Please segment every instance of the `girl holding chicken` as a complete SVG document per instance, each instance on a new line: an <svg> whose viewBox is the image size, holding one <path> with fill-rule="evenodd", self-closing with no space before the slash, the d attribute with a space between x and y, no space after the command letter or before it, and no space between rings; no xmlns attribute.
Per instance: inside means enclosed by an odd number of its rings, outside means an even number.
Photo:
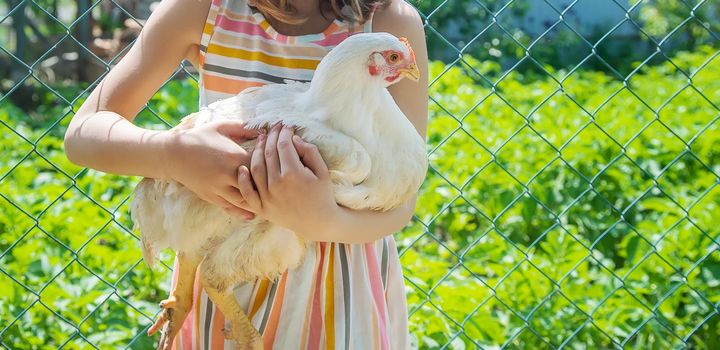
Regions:
<svg viewBox="0 0 720 350"><path fill-rule="evenodd" d="M259 134L234 121L211 123L179 134L138 128L131 121L183 59L190 60L200 73L200 107L233 95L250 87L290 80L309 81L318 63L328 51L352 34L364 32L386 32L409 39L419 70L419 83L403 80L389 87L392 97L420 135L425 136L427 113L427 58L422 23L416 11L402 0L164 0L154 11L132 48L98 85L73 118L64 139L68 158L78 164L110 173L176 180L205 200L248 219L258 215L314 242L301 266L286 271L278 281L259 280L238 285L233 290L238 301L261 335L264 349L405 349L410 347L403 276L393 236L411 220L416 198L391 211L351 210L338 205L334 199L327 168L316 147L294 136L291 128L274 128L260 137L256 151L250 154L237 144ZM157 322L152 328L166 327L160 349L233 349L222 333L224 317L213 305L196 281L192 302L177 309L189 314L183 324ZM299 170L288 176L280 170L281 163Z"/></svg>

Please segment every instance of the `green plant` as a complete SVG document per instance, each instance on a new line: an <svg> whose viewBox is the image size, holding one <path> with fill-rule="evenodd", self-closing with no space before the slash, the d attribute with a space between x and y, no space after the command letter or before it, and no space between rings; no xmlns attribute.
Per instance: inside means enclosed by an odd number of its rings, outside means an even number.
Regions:
<svg viewBox="0 0 720 350"><path fill-rule="evenodd" d="M719 340L720 231L716 224L720 211L720 126L718 122L720 95L720 64L713 49L705 47L693 53L680 53L672 62L692 77L692 83L671 63L644 68L626 86L601 72L579 71L568 77L564 71L553 72L564 81L561 87L552 79L530 79L515 71L496 84L496 92L475 83L472 70L432 63L431 75L439 79L431 86L431 115L429 133L431 170L423 187L414 224L398 236L408 283L411 325L423 348L463 348L508 346L527 349L564 347L609 349L624 343L633 348L667 349L685 345L700 349L716 348ZM469 66L482 66L471 59Z"/></svg>
<svg viewBox="0 0 720 350"><path fill-rule="evenodd" d="M451 67L433 61L428 146L431 167L419 195L415 220L396 236L406 279L411 331L422 349L453 348L617 348L666 349L680 347L711 349L720 348L720 228L716 225L720 212L720 59L713 48L704 47L672 57L673 63L643 68L625 84L602 72L550 70L560 81L515 71L501 79L498 64L466 58L467 66ZM153 339L144 334L169 288L170 272L165 266L151 271L140 259L137 232L133 234L126 201L137 178L117 176L75 166L64 157L61 140L69 115L44 134L66 111L50 97L31 116L5 101L0 106L1 148L6 151L0 161L0 331L3 346L15 349L73 348L152 348ZM197 105L196 81L188 79L168 83L139 115L135 122L147 128L168 128ZM476 75L475 70L492 80L493 85ZM172 256L165 255L162 261L171 266Z"/></svg>

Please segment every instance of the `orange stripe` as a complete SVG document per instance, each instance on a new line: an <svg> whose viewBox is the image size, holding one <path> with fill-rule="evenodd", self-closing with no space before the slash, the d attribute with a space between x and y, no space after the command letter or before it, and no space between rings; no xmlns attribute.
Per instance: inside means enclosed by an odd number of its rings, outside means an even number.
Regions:
<svg viewBox="0 0 720 350"><path fill-rule="evenodd" d="M328 260L328 268L326 276L325 291L325 315L326 341L326 349L331 349L335 348L334 321L334 250L335 244L331 243Z"/></svg>
<svg viewBox="0 0 720 350"><path fill-rule="evenodd" d="M200 311L201 297L203 289L199 273L196 273L194 285L199 286L195 289L193 301L194 299L196 302L196 309L195 311L196 315L194 319L195 332L192 336L195 341L195 345L194 349L200 349L200 334L199 330L200 324L199 319L200 321Z"/></svg>
<svg viewBox="0 0 720 350"><path fill-rule="evenodd" d="M302 343L299 349L304 349L308 348L309 334L309 320L311 319L311 315L313 299L315 291L315 283L310 283L311 288L308 294L306 303L305 304L305 314L302 331L303 336ZM313 271L317 271L320 263L320 242L315 242L314 244L315 258L312 272ZM308 277L314 277L314 274L312 274Z"/></svg>
<svg viewBox="0 0 720 350"><path fill-rule="evenodd" d="M262 52L245 50L244 49L227 47L216 44L210 44L206 52L230 58L234 58L252 61L259 61L266 64L284 68L290 68L314 70L319 63L320 59L296 59L284 57L273 56Z"/></svg>
<svg viewBox="0 0 720 350"><path fill-rule="evenodd" d="M224 316L221 311L217 307L214 310L213 324L212 325L211 332L210 345L211 349L219 349L223 348L225 338L222 331L225 321Z"/></svg>
<svg viewBox="0 0 720 350"><path fill-rule="evenodd" d="M242 48L248 50L257 50L263 52L276 54L275 53L279 48L276 42L253 38L249 38L235 35L225 32L217 31L212 34L212 39L214 43L220 46ZM324 56L327 52L326 48L319 46L284 46L281 48L283 57L306 58L314 59L315 58L319 59Z"/></svg>
<svg viewBox="0 0 720 350"><path fill-rule="evenodd" d="M269 26L270 26L268 22L265 20L264 20L257 24L264 30L267 31Z"/></svg>
<svg viewBox="0 0 720 350"><path fill-rule="evenodd" d="M210 7L206 20L203 30L203 33L207 34L211 34L213 30L214 24L216 20L218 12L218 6L217 6L213 4Z"/></svg>
<svg viewBox="0 0 720 350"><path fill-rule="evenodd" d="M334 22L332 22L323 32L323 34L327 36L335 32L338 28L337 24Z"/></svg>
<svg viewBox="0 0 720 350"><path fill-rule="evenodd" d="M264 85L264 83L240 80L229 79L227 78L211 75L204 72L202 77L203 81L203 88L206 90L213 90L211 91L232 94L236 94L249 87L260 86Z"/></svg>
<svg viewBox="0 0 720 350"><path fill-rule="evenodd" d="M213 28L214 26L210 23L205 23L203 30L203 33L206 34L212 34Z"/></svg>
<svg viewBox="0 0 720 350"><path fill-rule="evenodd" d="M262 303L266 297L269 284L269 280L263 278L260 282L260 286L258 288L251 311L247 317L252 320L254 315L255 315Z"/></svg>
<svg viewBox="0 0 720 350"><path fill-rule="evenodd" d="M283 274L281 281L276 291L275 298L272 303L272 309L262 336L263 336L264 349L272 349L276 335L281 311L284 299L284 295L288 273L287 269Z"/></svg>
<svg viewBox="0 0 720 350"><path fill-rule="evenodd" d="M174 262L172 278L171 285L171 291L175 289L176 286L178 281L179 269L178 267L179 261L176 254L175 260ZM178 349L179 344L182 339L179 334L176 338L172 345L171 350L175 350ZM187 318L183 324L187 323L188 319Z"/></svg>

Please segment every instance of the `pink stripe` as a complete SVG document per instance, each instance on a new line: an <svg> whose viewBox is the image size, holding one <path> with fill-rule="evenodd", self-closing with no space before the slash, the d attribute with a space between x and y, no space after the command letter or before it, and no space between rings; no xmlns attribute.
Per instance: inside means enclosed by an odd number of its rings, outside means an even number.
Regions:
<svg viewBox="0 0 720 350"><path fill-rule="evenodd" d="M282 43L287 43L289 38L288 36L278 33L276 34L275 40Z"/></svg>
<svg viewBox="0 0 720 350"><path fill-rule="evenodd" d="M245 21L232 19L222 14L218 14L218 18L216 20L216 26L229 31L237 32L249 35L260 36L266 39L270 40L272 39L266 32L263 28L256 24Z"/></svg>
<svg viewBox="0 0 720 350"><path fill-rule="evenodd" d="M323 39L310 42L312 43L323 46L333 46L338 45L338 44L349 36L349 32L339 32L341 33L336 33L328 36Z"/></svg>
<svg viewBox="0 0 720 350"><path fill-rule="evenodd" d="M193 329L194 320L195 316L193 312L195 308L195 303L199 302L197 293L199 289L198 280L198 275L196 274L195 283L193 287L194 288L193 305L190 313L183 323L182 327L171 348L173 350L179 350L192 349ZM179 271L178 264L179 262L177 256L174 263L173 272L172 285L171 290L176 287Z"/></svg>
<svg viewBox="0 0 720 350"><path fill-rule="evenodd" d="M171 286L171 290L173 290L176 286L179 273L178 265L179 261L178 262L177 254L174 262L172 279ZM174 342L172 348L171 346L171 350L182 349L183 349L182 344L178 344L178 342Z"/></svg>
<svg viewBox="0 0 720 350"><path fill-rule="evenodd" d="M312 310L310 327L308 349L312 350L320 348L320 341L322 330L322 312L320 302L321 296L320 296L322 289L321 284L324 259L325 242L320 242L320 253L318 258L319 262L318 268L316 274L317 278L316 279L314 295L312 306Z"/></svg>
<svg viewBox="0 0 720 350"><path fill-rule="evenodd" d="M386 318L385 320L386 313L381 280L380 269L378 265L376 252L372 246L373 242L369 242L364 245L368 267L369 272L369 276L374 302L380 323L380 328L382 343L382 349L387 349L389 343L386 332Z"/></svg>
<svg viewBox="0 0 720 350"><path fill-rule="evenodd" d="M201 285L199 281L199 273L196 273L193 288L193 305L194 305L184 323L182 332L183 336L184 349L194 349L195 339L200 337L194 330L196 329L195 325L199 321L201 312L200 308L201 304Z"/></svg>

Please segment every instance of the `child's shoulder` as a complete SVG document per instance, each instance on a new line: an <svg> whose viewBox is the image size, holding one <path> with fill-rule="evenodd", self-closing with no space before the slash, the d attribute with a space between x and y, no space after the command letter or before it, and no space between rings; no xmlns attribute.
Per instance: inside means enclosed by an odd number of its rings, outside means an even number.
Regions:
<svg viewBox="0 0 720 350"><path fill-rule="evenodd" d="M197 54L205 25L211 6L212 0L198 0L194 1L180 0L163 0L154 9L143 29L145 35L156 39L155 42L161 42L166 45L171 43L176 46L180 44L185 52L184 58L189 60L195 66L198 59Z"/></svg>
<svg viewBox="0 0 720 350"><path fill-rule="evenodd" d="M374 32L387 32L399 37L407 37L411 42L424 41L424 35L423 22L416 8L404 0L390 0L387 5L377 9L373 16L373 20L372 27Z"/></svg>
<svg viewBox="0 0 720 350"><path fill-rule="evenodd" d="M381 31L403 36L414 36L423 33L423 22L417 10L410 4L404 0L389 0L387 5L377 9L373 16L373 31L377 32Z"/></svg>

